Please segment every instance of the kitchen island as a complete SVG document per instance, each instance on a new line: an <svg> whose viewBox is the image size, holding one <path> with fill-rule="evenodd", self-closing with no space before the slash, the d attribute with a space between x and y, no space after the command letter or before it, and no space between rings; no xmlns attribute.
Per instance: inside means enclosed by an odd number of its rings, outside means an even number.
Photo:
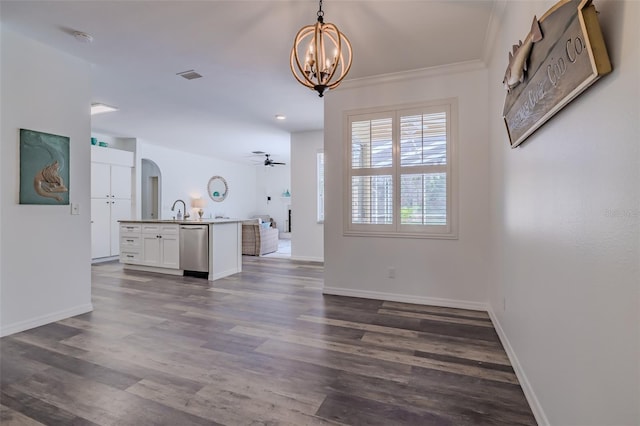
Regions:
<svg viewBox="0 0 640 426"><path fill-rule="evenodd" d="M242 231L241 220L235 219L209 219L207 220L121 220L119 224L120 262L124 264L125 269L137 270L176 275L182 275L189 271L183 268L186 264L191 269L193 249L189 255L189 259L185 258L185 241L189 238L186 234L188 229L195 228L205 228L207 244L202 249L206 258L204 262L204 268L197 268L195 272L206 274L208 280L213 281L242 271ZM181 251L181 236L183 245Z"/></svg>

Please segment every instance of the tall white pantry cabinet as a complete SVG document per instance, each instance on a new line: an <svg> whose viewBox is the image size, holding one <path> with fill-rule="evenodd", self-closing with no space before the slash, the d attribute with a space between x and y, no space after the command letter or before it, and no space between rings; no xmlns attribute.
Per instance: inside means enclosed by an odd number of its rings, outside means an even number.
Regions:
<svg viewBox="0 0 640 426"><path fill-rule="evenodd" d="M92 259L119 255L119 225L118 220L132 219L132 174L134 162L134 156L133 152L102 147L91 146L91 225Z"/></svg>

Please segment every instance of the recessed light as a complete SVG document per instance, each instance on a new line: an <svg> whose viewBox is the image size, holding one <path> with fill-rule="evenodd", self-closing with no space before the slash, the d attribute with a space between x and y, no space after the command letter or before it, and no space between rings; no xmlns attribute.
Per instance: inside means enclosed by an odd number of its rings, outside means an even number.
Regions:
<svg viewBox="0 0 640 426"><path fill-rule="evenodd" d="M275 118L278 120L285 120L286 118L286 116L281 114L277 114L276 116L275 114Z"/></svg>
<svg viewBox="0 0 640 426"><path fill-rule="evenodd" d="M100 103L95 103L91 105L91 115L108 112L116 111L119 109L118 108L110 106Z"/></svg>

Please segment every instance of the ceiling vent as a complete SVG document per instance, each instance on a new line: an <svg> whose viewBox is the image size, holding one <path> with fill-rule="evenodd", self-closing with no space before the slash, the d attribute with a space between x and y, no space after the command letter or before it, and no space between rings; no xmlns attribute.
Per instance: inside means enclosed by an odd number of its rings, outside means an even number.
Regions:
<svg viewBox="0 0 640 426"><path fill-rule="evenodd" d="M203 76L193 70L187 70L189 71L185 71L175 74L182 77L188 80L192 80L195 79L200 78Z"/></svg>

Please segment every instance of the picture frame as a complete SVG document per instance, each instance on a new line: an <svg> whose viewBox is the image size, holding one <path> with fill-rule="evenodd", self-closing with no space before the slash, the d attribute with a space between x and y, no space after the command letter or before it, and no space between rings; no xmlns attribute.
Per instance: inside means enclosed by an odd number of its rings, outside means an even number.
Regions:
<svg viewBox="0 0 640 426"><path fill-rule="evenodd" d="M52 134L26 129L19 129L20 155L20 173L19 204L54 205L69 205L69 182L70 176L69 147L70 141L69 137Z"/></svg>
<svg viewBox="0 0 640 426"><path fill-rule="evenodd" d="M591 0L560 0L538 20L534 16L534 22L530 32L524 40L515 45L509 55L509 65L503 83L508 86L502 113L512 149L518 146L569 103L604 75L610 73L612 69L597 17L597 12ZM538 24L542 34L532 43L532 35ZM514 72L521 76L520 80L510 79ZM514 63L525 66L523 71L521 66L514 70ZM527 58L517 60L521 53L525 54ZM509 86L510 80L515 85Z"/></svg>

